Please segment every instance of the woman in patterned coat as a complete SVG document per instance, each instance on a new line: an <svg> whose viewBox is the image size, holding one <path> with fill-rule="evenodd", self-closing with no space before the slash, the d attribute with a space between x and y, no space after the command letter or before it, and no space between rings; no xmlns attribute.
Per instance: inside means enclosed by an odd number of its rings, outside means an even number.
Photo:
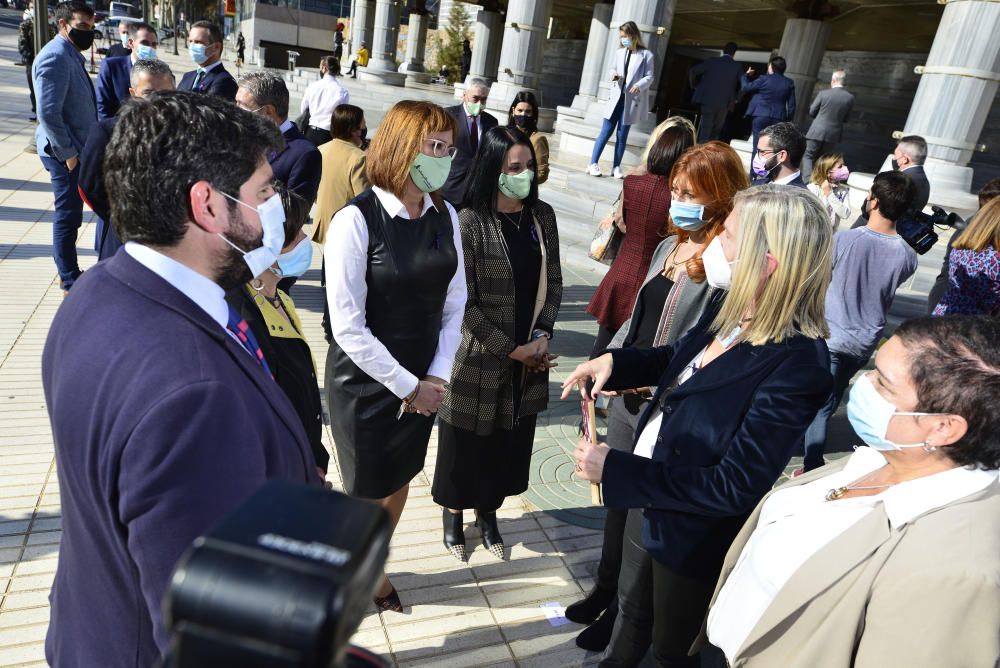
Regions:
<svg viewBox="0 0 1000 668"><path fill-rule="evenodd" d="M464 250L468 296L459 347L455 358L449 390L439 410L439 444L432 492L435 502L443 506L444 545L457 559L466 560L462 509L474 508L484 546L500 559L505 555L495 513L506 497L526 491L537 414L546 408L548 399L548 369L553 365L549 345L563 292L557 226L553 208L538 199L533 148L528 137L515 128L494 128L483 135L459 219Z"/></svg>

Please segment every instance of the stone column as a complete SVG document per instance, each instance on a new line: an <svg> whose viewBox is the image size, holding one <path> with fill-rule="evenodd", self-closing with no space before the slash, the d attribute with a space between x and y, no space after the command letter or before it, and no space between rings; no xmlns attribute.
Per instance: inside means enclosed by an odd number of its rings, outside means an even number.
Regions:
<svg viewBox="0 0 1000 668"><path fill-rule="evenodd" d="M375 4L374 0L355 0L354 14L352 18L351 28L352 40L351 48L355 54L364 42L371 53L373 44L373 33L375 13Z"/></svg>
<svg viewBox="0 0 1000 668"><path fill-rule="evenodd" d="M495 80L499 63L500 45L503 34L503 17L496 11L480 10L477 14L475 24L473 28L472 55L468 78L481 78L491 82Z"/></svg>
<svg viewBox="0 0 1000 668"><path fill-rule="evenodd" d="M491 89L487 107L505 115L514 96L521 91L532 91L538 98L540 106L545 106L544 92L539 90L541 73L541 62L544 43L547 35L553 0L510 0L507 13L497 72L497 82Z"/></svg>
<svg viewBox="0 0 1000 668"><path fill-rule="evenodd" d="M902 134L918 134L928 142L928 160L925 167L932 185L931 201L951 209L960 206L947 191L967 193L971 187L972 169L967 166L975 151L981 149L978 142L1000 82L1000 3L986 0L968 0L961 2L950 2L946 5L925 65L915 70L922 75Z"/></svg>
<svg viewBox="0 0 1000 668"><path fill-rule="evenodd" d="M420 82L429 82L432 76L425 74L424 62L427 32L430 16L412 11L409 17L406 57L402 69L406 74L408 79Z"/></svg>
<svg viewBox="0 0 1000 668"><path fill-rule="evenodd" d="M796 96L796 114L793 120L801 127L805 127L808 116L808 108L811 103L819 69L824 55L831 30L831 24L819 20L809 19L787 19L778 52L787 62L786 76L794 80Z"/></svg>
<svg viewBox="0 0 1000 668"><path fill-rule="evenodd" d="M400 73L396 64L397 42L400 19L400 0L375 0L375 23L373 43L371 51L371 59L367 68L358 68L359 78L363 81L370 81L402 86L406 76Z"/></svg>
<svg viewBox="0 0 1000 668"><path fill-rule="evenodd" d="M572 104L572 108L585 109L592 102L596 100L600 82L604 75L602 70L609 34L609 25L611 21L614 6L606 3L599 3L594 5L590 31L587 44L579 91Z"/></svg>

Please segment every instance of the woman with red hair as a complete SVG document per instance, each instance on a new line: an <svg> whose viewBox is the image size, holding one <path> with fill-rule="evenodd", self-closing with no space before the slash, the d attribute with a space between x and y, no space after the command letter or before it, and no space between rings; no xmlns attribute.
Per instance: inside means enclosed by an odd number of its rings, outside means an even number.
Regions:
<svg viewBox="0 0 1000 668"><path fill-rule="evenodd" d="M608 348L647 348L672 344L698 322L713 291L706 281L702 254L707 245L722 231L724 221L732 210L734 195L749 186L747 175L735 150L723 142L714 141L692 147L676 160L669 178L670 200L667 236L656 248L628 318L614 336ZM594 589L581 601L568 607L565 616L575 622L593 624L579 634L577 645L591 651L601 651L608 645L618 608L616 596L627 510L609 508L607 512L603 546ZM652 390L626 394L612 400L609 412L608 444L611 448L632 452L635 429L652 395Z"/></svg>

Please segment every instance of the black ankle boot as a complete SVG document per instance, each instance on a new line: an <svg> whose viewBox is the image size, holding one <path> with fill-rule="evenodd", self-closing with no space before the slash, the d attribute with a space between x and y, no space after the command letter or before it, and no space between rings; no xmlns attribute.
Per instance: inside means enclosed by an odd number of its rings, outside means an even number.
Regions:
<svg viewBox="0 0 1000 668"><path fill-rule="evenodd" d="M461 511L457 513L450 512L447 508L443 508L443 528L444 544L451 554L464 563L467 558L464 532L463 525L463 514Z"/></svg>
<svg viewBox="0 0 1000 668"><path fill-rule="evenodd" d="M585 650L595 652L603 652L609 644L618 610L616 601L612 601L611 605L607 608L597 621L583 630L577 637L576 642L577 646Z"/></svg>
<svg viewBox="0 0 1000 668"><path fill-rule="evenodd" d="M592 624L605 611L615 598L616 591L612 589L606 589L596 585L592 591L582 600L570 605L566 608L565 617L571 621L582 624Z"/></svg>
<svg viewBox="0 0 1000 668"><path fill-rule="evenodd" d="M483 546L499 559L503 560L505 557L505 550L503 540L498 528L496 512L486 512L476 511L476 525L480 528Z"/></svg>

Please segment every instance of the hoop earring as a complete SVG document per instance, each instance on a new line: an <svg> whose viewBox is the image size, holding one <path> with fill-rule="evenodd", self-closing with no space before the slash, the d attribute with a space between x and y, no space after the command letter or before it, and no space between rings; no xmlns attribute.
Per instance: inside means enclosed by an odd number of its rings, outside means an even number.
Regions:
<svg viewBox="0 0 1000 668"><path fill-rule="evenodd" d="M923 449L925 452L932 453L936 451L937 450L937 446L930 445L929 443L925 441L923 445Z"/></svg>

